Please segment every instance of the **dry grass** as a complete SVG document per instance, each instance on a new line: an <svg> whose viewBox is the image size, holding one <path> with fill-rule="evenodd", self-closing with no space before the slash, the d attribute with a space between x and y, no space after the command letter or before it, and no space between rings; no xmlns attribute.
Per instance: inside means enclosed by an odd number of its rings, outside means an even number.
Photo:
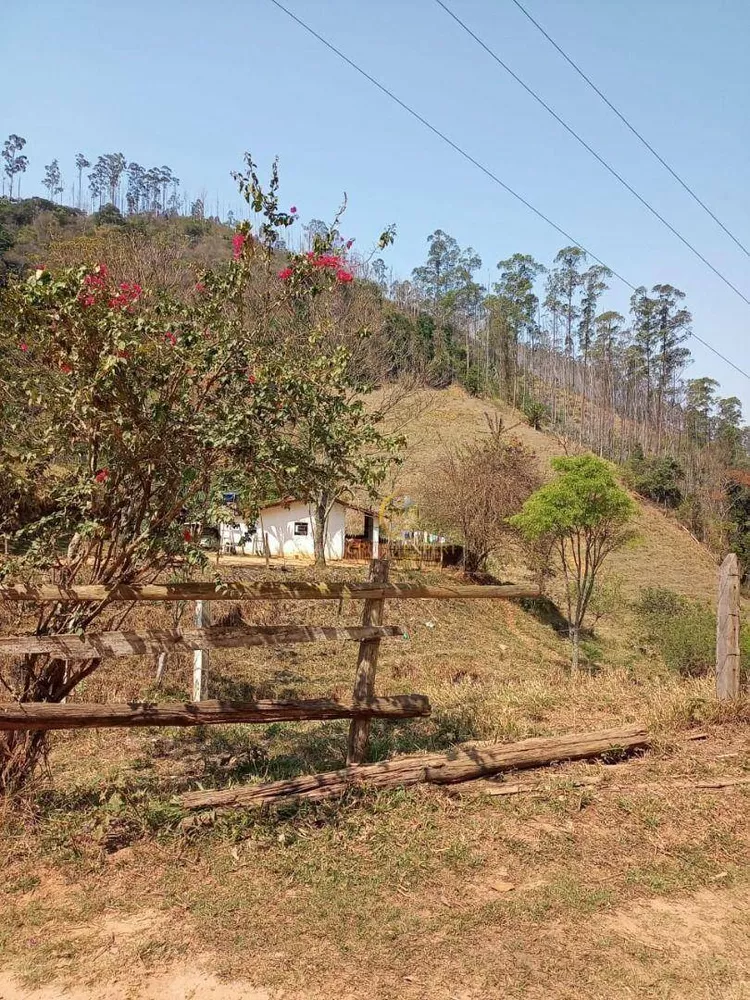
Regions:
<svg viewBox="0 0 750 1000"><path fill-rule="evenodd" d="M467 740L503 740L644 720L656 736L652 751L625 762L561 765L536 774L540 793L510 797L449 793L427 786L268 813L236 813L184 827L172 796L185 788L273 778L338 766L345 756L346 726L340 723L60 734L53 738L50 782L24 810L6 811L0 843L0 955L24 991L49 983L73 985L76 997L187 996L346 1000L482 1000L503 996L532 1000L651 996L671 1000L745 997L749 970L750 837L746 820L750 785L713 791L676 787L674 781L750 775L747 702L722 710L713 700L710 680L673 675L641 647L629 602L641 586L669 586L692 597L711 598L715 571L709 555L658 511L643 510L641 544L619 555L612 571L622 577L624 598L587 644L588 669L571 678L566 640L554 629L553 609L498 602L392 602L386 620L402 624L410 638L383 642L376 690L382 693L425 692L434 704L433 718L374 727L372 756L441 748ZM342 644L212 653L209 693L216 696L349 694L356 648ZM482 434L484 404L449 391L413 422L428 455L430 420L442 434ZM148 695L154 665L137 658L113 661L91 678L83 695L91 701ZM248 622L356 623L362 606L319 603L244 604ZM191 670L187 657L174 657L162 697L187 697ZM142 627L168 623L167 608L140 608L135 623ZM52 1000L57 993L14 992L0 973L0 994ZM364 569L338 568L333 577L362 576ZM501 574L518 580L520 569L510 561ZM697 726L709 735L701 741L685 739ZM231 567L231 574L264 572Z"/></svg>

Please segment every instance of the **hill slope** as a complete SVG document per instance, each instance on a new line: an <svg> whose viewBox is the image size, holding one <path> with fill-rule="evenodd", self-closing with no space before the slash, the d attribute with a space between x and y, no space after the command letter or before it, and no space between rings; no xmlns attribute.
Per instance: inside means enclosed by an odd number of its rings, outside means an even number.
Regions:
<svg viewBox="0 0 750 1000"><path fill-rule="evenodd" d="M411 394L395 406L388 418L389 426L400 429L407 439L405 461L389 484L389 492L407 494L419 502L424 500L429 484L429 467L441 450L453 448L487 435L489 431L488 419L500 418L505 426L538 456L543 473L550 472L549 459L565 453L564 441L529 426L520 412L498 401L471 397L457 385L443 390L421 389ZM620 576L625 596L634 597L642 587L666 587L691 598L714 601L716 585L716 561L712 553L666 512L636 498L639 510L637 530L639 537L634 543L612 557L607 570ZM507 563L518 569L515 559L511 557Z"/></svg>

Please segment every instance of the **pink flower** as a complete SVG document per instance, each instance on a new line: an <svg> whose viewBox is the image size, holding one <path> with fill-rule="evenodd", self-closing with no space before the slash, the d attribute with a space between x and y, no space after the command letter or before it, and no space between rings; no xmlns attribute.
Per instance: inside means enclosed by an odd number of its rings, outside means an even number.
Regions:
<svg viewBox="0 0 750 1000"><path fill-rule="evenodd" d="M60 363L60 369L63 373L68 374L72 373L73 370L71 365L67 363Z"/></svg>
<svg viewBox="0 0 750 1000"><path fill-rule="evenodd" d="M252 384L256 384L256 378L255 376L252 372L248 374L248 382Z"/></svg>
<svg viewBox="0 0 750 1000"><path fill-rule="evenodd" d="M350 272L343 269L338 269L336 273L336 277L338 282L343 283L348 283L353 281L353 276Z"/></svg>
<svg viewBox="0 0 750 1000"><path fill-rule="evenodd" d="M98 265L98 271L100 275L104 278L108 277L108 268L105 262Z"/></svg>
<svg viewBox="0 0 750 1000"><path fill-rule="evenodd" d="M205 292L206 288L205 284L201 282L197 282L195 285L195 290L197 293L201 293Z"/></svg>
<svg viewBox="0 0 750 1000"><path fill-rule="evenodd" d="M85 307L89 307L95 305L95 298L92 294L81 298L82 305Z"/></svg>
<svg viewBox="0 0 750 1000"><path fill-rule="evenodd" d="M20 346L20 350L25 353L28 352L28 345L24 342L23 342L18 346Z"/></svg>
<svg viewBox="0 0 750 1000"><path fill-rule="evenodd" d="M97 483L102 483L106 482L109 477L110 473L108 468L101 468L96 474L94 478Z"/></svg>
<svg viewBox="0 0 750 1000"><path fill-rule="evenodd" d="M292 206L290 209L290 214L295 215L297 212L297 208L296 206Z"/></svg>
<svg viewBox="0 0 750 1000"><path fill-rule="evenodd" d="M237 260L241 257L244 246L247 240L247 236L242 233L236 233L233 237L232 241L233 253L233 259Z"/></svg>
<svg viewBox="0 0 750 1000"><path fill-rule="evenodd" d="M355 241L353 238L346 241L346 249L351 249L352 246Z"/></svg>
<svg viewBox="0 0 750 1000"><path fill-rule="evenodd" d="M175 346L177 342L177 336L172 332L167 332L164 336L165 341L169 343L171 346Z"/></svg>
<svg viewBox="0 0 750 1000"><path fill-rule="evenodd" d="M281 281L286 281L292 276L293 272L292 267L288 267L278 272L278 276Z"/></svg>

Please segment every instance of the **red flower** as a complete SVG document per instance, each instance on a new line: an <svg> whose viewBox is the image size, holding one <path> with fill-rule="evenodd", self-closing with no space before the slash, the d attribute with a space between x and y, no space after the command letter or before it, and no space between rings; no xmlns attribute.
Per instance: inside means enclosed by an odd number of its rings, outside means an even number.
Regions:
<svg viewBox="0 0 750 1000"><path fill-rule="evenodd" d="M347 240L346 245L347 250L348 249L352 249L351 248L354 242L354 238Z"/></svg>
<svg viewBox="0 0 750 1000"><path fill-rule="evenodd" d="M96 474L94 478L97 483L104 483L108 479L110 474L108 468L101 468Z"/></svg>
<svg viewBox="0 0 750 1000"><path fill-rule="evenodd" d="M71 365L67 363L60 363L60 370L66 374L70 374L73 370Z"/></svg>
<svg viewBox="0 0 750 1000"><path fill-rule="evenodd" d="M318 269L329 269L334 270L341 266L341 260L339 256L334 254L323 254L316 257L313 253L312 258L313 266Z"/></svg>
<svg viewBox="0 0 750 1000"><path fill-rule="evenodd" d="M206 288L205 284L201 282L197 282L195 285L195 290L197 293L201 293L205 292Z"/></svg>
<svg viewBox="0 0 750 1000"><path fill-rule="evenodd" d="M175 346L177 341L177 336L173 332L169 332L164 335L165 341L169 343L171 346Z"/></svg>
<svg viewBox="0 0 750 1000"><path fill-rule="evenodd" d="M183 538L186 542L190 542L192 539L192 534L190 530L186 529L183 532Z"/></svg>
<svg viewBox="0 0 750 1000"><path fill-rule="evenodd" d="M280 280L285 281L289 279L292 275L293 271L291 267L287 267L277 273Z"/></svg>
<svg viewBox="0 0 750 1000"><path fill-rule="evenodd" d="M336 277L338 282L343 283L347 283L353 281L353 276L350 272L343 269L338 269L336 273Z"/></svg>
<svg viewBox="0 0 750 1000"><path fill-rule="evenodd" d="M247 236L242 233L236 233L233 237L232 241L233 253L233 259L237 260L241 257L244 246L247 240Z"/></svg>
<svg viewBox="0 0 750 1000"><path fill-rule="evenodd" d="M248 382L252 384L256 384L256 378L255 376L252 372L248 374Z"/></svg>
<svg viewBox="0 0 750 1000"><path fill-rule="evenodd" d="M105 262L98 265L98 271L100 275L104 278L108 277L108 268Z"/></svg>
<svg viewBox="0 0 750 1000"><path fill-rule="evenodd" d="M130 356L128 351L124 350L118 350L117 355L118 358L124 359L128 359Z"/></svg>
<svg viewBox="0 0 750 1000"><path fill-rule="evenodd" d="M28 351L28 345L24 342L23 342L18 346L20 346L20 350L24 353Z"/></svg>

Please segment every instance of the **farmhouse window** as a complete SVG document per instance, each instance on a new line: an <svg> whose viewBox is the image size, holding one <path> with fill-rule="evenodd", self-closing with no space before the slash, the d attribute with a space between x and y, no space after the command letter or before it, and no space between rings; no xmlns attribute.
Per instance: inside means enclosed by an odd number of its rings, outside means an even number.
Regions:
<svg viewBox="0 0 750 1000"><path fill-rule="evenodd" d="M305 521L294 522L294 536L307 536L308 532L309 524Z"/></svg>

